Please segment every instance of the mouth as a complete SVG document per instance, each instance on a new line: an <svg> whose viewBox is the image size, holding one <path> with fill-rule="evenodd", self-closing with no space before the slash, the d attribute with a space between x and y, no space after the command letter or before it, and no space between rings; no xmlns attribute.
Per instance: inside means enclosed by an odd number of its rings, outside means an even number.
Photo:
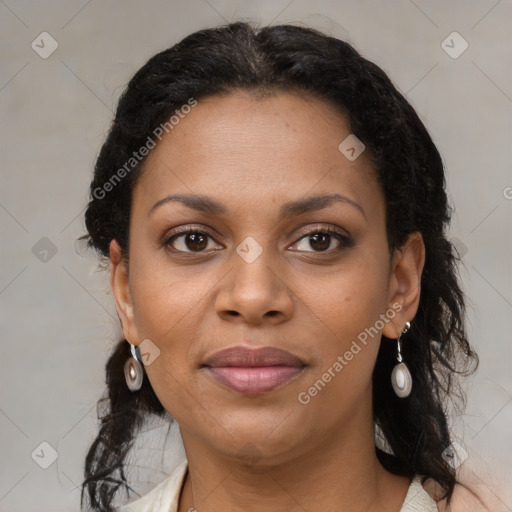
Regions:
<svg viewBox="0 0 512 512"><path fill-rule="evenodd" d="M247 395L256 395L272 391L298 377L303 371L306 365L301 359L286 351L272 347L250 348L242 346L237 346L220 351L205 360L203 368L220 384L239 393Z"/></svg>

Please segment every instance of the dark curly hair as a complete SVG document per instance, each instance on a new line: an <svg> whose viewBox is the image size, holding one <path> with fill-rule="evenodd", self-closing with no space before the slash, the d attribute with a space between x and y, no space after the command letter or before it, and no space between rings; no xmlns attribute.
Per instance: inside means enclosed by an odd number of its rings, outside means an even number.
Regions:
<svg viewBox="0 0 512 512"><path fill-rule="evenodd" d="M349 44L311 29L290 25L257 28L244 21L193 33L174 46L152 57L133 77L121 97L107 138L97 158L85 219L88 234L80 237L97 250L103 263L108 264L110 240L118 240L124 259L129 256L128 235L132 192L144 166L144 158L118 180L115 175L146 142L154 130L190 100L242 90L258 93L281 91L303 91L323 100L346 116L351 131L365 144L384 194L386 205L386 229L390 254L402 245L410 233L420 231L425 244L426 258L422 275L419 307L402 351L414 378L414 386L408 399L400 399L393 392L389 376L396 362L394 343L381 343L373 375L373 402L374 420L385 436L393 453L387 453L377 448L377 456L386 469L396 474L432 478L442 486L449 502L457 480L455 471L442 454L452 442L445 409L447 396L465 400L456 376L468 374L478 366L478 358L468 342L464 319L465 304L457 270L458 254L445 234L452 214L445 190L445 175L441 157L426 129L412 107L378 66L364 58ZM126 457L146 414L151 413L164 417L165 412L145 374L141 390L132 394L124 381L123 366L129 354L129 343L121 339L106 363L107 395L98 402L99 431L86 456L81 502L84 507L86 494L92 510L111 511L113 498L120 486L131 491L124 472Z"/></svg>

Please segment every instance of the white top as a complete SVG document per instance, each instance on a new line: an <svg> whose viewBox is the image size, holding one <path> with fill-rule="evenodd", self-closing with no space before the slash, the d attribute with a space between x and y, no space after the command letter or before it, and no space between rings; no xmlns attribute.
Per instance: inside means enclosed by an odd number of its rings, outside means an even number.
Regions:
<svg viewBox="0 0 512 512"><path fill-rule="evenodd" d="M152 489L149 493L133 502L118 508L118 512L178 512L178 501L187 470L187 461L185 458L165 480ZM436 503L424 489L420 481L420 477L415 477L412 481L402 506L399 512L439 512Z"/></svg>

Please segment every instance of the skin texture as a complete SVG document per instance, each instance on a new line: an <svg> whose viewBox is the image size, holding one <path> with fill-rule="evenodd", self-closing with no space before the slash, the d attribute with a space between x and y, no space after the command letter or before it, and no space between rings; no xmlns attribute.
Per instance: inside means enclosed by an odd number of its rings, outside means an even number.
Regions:
<svg viewBox="0 0 512 512"><path fill-rule="evenodd" d="M145 370L164 408L178 421L190 469L179 503L179 512L193 507L202 512L221 510L298 510L399 512L410 481L387 472L375 458L371 376L382 334L396 340L406 321L414 321L420 297L420 282L425 256L422 236L415 232L390 258L385 229L385 200L365 153L351 162L337 148L351 132L343 116L326 103L305 94L283 93L256 97L244 91L203 99L151 152L133 194L130 227L129 263L123 260L116 240L111 243L111 284L126 340L137 345L147 338L159 348L160 354ZM205 358L222 349L236 345L281 347L302 359L307 365L297 378L266 394L248 397L220 385L201 366ZM299 393L306 391L347 351L360 333L371 326L395 304L401 307L324 388L305 405L297 400ZM348 197L364 211L346 202L333 203L323 209L279 220L280 207L288 201L335 193ZM149 212L155 203L170 194L202 194L223 204L227 213L219 215L197 211L171 200ZM192 226L211 236L198 253L184 235L166 246L163 242L177 226ZM340 228L353 242L346 244L331 236L324 252L303 231L322 232L331 225ZM245 261L235 249L248 237L254 238L263 251L252 263Z"/></svg>

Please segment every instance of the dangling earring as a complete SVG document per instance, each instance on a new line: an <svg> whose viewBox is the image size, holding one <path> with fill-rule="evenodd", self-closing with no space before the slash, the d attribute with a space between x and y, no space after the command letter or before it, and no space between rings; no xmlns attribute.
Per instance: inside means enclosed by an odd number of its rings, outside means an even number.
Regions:
<svg viewBox="0 0 512 512"><path fill-rule="evenodd" d="M401 345L401 337L410 329L410 322L406 322L397 341L397 358L398 364L394 368L392 372L391 379L393 389L398 397L403 398L409 396L412 388L412 377L408 368L404 362L402 362Z"/></svg>
<svg viewBox="0 0 512 512"><path fill-rule="evenodd" d="M136 351L136 347L130 343L131 356L126 360L124 367L124 372L127 385L130 391L134 392L139 390L142 385L144 372L143 367L141 363L137 357Z"/></svg>

